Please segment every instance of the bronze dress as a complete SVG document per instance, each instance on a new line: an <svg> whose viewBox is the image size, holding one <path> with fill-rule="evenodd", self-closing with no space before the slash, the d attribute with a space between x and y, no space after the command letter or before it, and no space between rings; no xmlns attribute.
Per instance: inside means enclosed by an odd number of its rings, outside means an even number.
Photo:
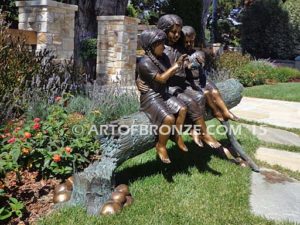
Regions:
<svg viewBox="0 0 300 225"><path fill-rule="evenodd" d="M180 101L175 97L168 93L168 86L155 81L155 75L163 73L159 68L146 54L144 57L140 59L137 65L137 70L139 78L149 87L148 91L144 93L142 91L140 98L140 111L145 112L147 116L154 125L160 126L166 116L175 114L179 112L180 108L185 107L185 104ZM164 65L166 68L170 68L171 66L170 62L167 56L165 54L158 59L160 63Z"/></svg>
<svg viewBox="0 0 300 225"><path fill-rule="evenodd" d="M168 80L169 92L170 94L177 97L180 101L184 102L187 106L188 111L187 114L187 118L193 122L204 116L205 110L205 98L203 92L200 90L194 90L190 85L188 81L189 80L193 79L192 74L188 73L184 70L180 70L172 77ZM178 49L170 47L171 46L166 46L165 51L166 55L169 57L170 61L174 63L179 57L181 53Z"/></svg>

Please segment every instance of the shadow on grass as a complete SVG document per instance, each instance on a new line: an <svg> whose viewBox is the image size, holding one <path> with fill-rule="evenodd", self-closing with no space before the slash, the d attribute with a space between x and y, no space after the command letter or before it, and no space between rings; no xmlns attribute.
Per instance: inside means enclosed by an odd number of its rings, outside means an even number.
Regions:
<svg viewBox="0 0 300 225"><path fill-rule="evenodd" d="M162 163L157 155L156 160L151 160L139 165L129 167L117 172L115 177L116 179L116 184L121 184L119 183L127 184L131 183L139 179L161 173L168 182L174 182L173 177L177 174L185 174L190 175L189 168L194 167L198 169L199 173L208 172L216 176L221 176L222 174L207 165L211 159L212 155L215 155L221 158L214 150L208 147L200 148L192 142L187 142L186 144L189 150L188 152L183 152L179 150L175 144L170 148L168 150L169 157L172 162L171 164L166 164ZM228 146L229 142L225 139L220 141L223 146Z"/></svg>

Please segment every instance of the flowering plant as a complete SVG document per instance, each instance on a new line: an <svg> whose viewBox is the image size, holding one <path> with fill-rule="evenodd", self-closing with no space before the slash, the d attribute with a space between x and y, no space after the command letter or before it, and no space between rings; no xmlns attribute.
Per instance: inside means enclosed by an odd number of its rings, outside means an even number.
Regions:
<svg viewBox="0 0 300 225"><path fill-rule="evenodd" d="M89 127L89 122L84 116L78 113L67 114L64 106L67 102L61 98L56 98L56 103L49 107L50 112L46 119L35 118L31 120L22 119L10 121L4 129L0 130L0 141L3 147L0 151L0 175L4 175L7 171L17 171L22 168L26 168L41 172L41 174L47 176L51 175L63 177L66 177L72 174L74 169L79 170L83 169L95 155L99 155L100 145L91 135L79 136L72 132L72 127L79 124L84 127Z"/></svg>

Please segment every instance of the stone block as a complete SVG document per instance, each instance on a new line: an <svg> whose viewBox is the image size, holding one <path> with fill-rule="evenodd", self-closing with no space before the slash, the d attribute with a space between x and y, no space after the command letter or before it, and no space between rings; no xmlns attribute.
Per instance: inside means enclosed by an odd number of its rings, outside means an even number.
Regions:
<svg viewBox="0 0 300 225"><path fill-rule="evenodd" d="M29 14L27 13L19 13L18 18L20 23L28 22L27 21L27 19Z"/></svg>
<svg viewBox="0 0 300 225"><path fill-rule="evenodd" d="M23 13L31 13L32 12L32 8L27 8L21 7L23 8L19 8L18 11L19 15Z"/></svg>
<svg viewBox="0 0 300 225"><path fill-rule="evenodd" d="M19 23L18 25L18 29L21 30L33 30L28 23Z"/></svg>
<svg viewBox="0 0 300 225"><path fill-rule="evenodd" d="M46 49L48 47L47 44L37 44L36 51L38 51Z"/></svg>
<svg viewBox="0 0 300 225"><path fill-rule="evenodd" d="M52 34L46 33L38 33L37 36L37 44L52 44L53 42L52 38Z"/></svg>
<svg viewBox="0 0 300 225"><path fill-rule="evenodd" d="M64 38L62 40L63 49L66 51L73 51L74 49L74 39Z"/></svg>
<svg viewBox="0 0 300 225"><path fill-rule="evenodd" d="M56 45L62 45L62 39L60 34L53 34L53 44Z"/></svg>
<svg viewBox="0 0 300 225"><path fill-rule="evenodd" d="M47 22L52 23L54 22L54 13L50 12L41 12L37 14L37 21L43 22Z"/></svg>
<svg viewBox="0 0 300 225"><path fill-rule="evenodd" d="M50 25L46 22L29 22L30 27L35 31L38 32L48 32L49 28L48 25Z"/></svg>

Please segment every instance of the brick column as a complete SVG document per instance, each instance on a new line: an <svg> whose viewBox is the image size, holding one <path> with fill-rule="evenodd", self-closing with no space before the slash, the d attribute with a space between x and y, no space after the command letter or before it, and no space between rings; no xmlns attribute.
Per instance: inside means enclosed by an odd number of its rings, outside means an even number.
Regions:
<svg viewBox="0 0 300 225"><path fill-rule="evenodd" d="M37 32L37 47L36 52L45 49L50 49L54 51L58 59L61 60L69 59L73 55L74 47L74 35L75 17L75 13L78 9L78 6L66 4L54 1L48 0L41 0L37 1L17 1L16 5L19 9L19 24L18 26L20 30L31 30Z"/></svg>
<svg viewBox="0 0 300 225"><path fill-rule="evenodd" d="M135 71L136 65L137 33L138 31L138 19L124 16L97 16L98 24L97 56L97 80L102 84L111 84L115 82L120 83L127 86L134 84Z"/></svg>

